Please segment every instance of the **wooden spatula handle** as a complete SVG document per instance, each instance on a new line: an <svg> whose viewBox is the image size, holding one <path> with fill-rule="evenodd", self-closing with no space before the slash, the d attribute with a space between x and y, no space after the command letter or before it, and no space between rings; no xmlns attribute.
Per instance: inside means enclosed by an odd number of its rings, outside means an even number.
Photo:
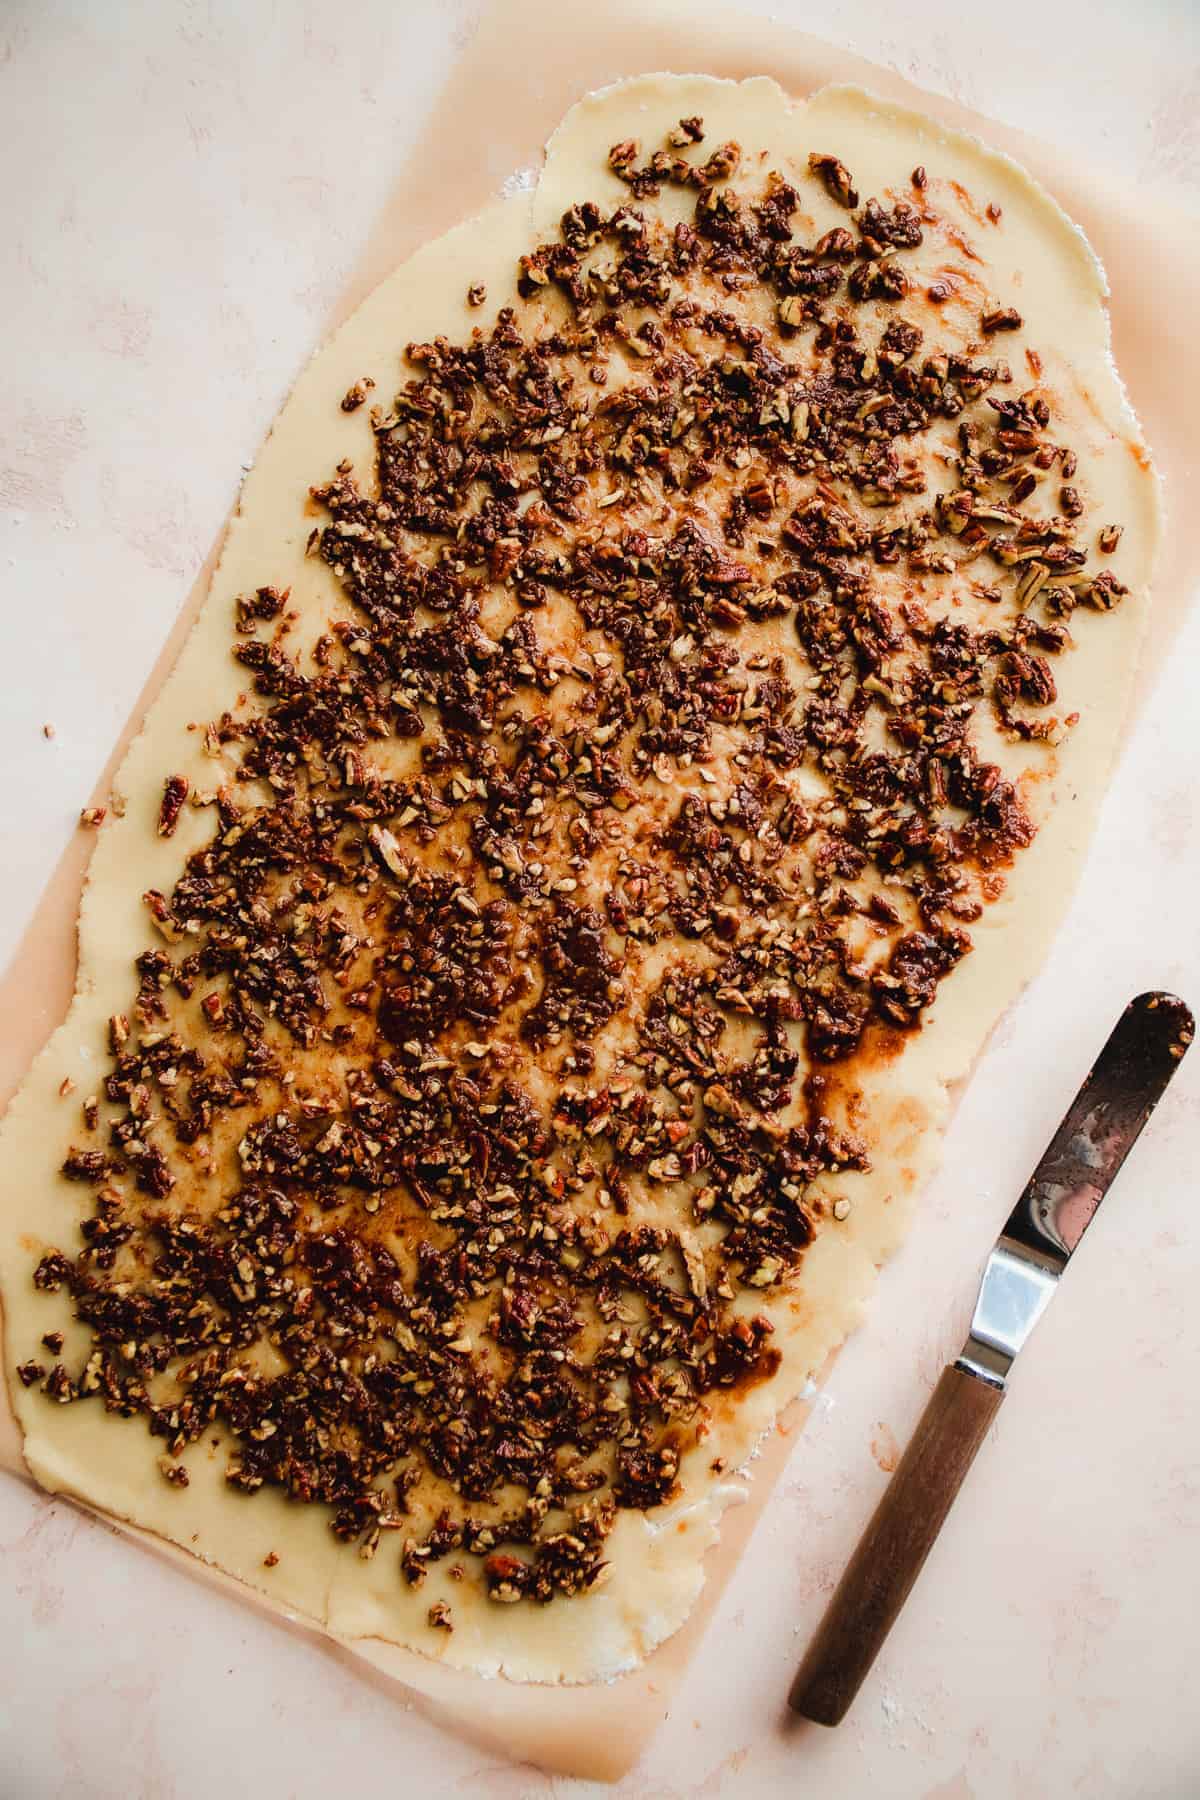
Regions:
<svg viewBox="0 0 1200 1800"><path fill-rule="evenodd" d="M823 1725L836 1725L846 1713L909 1594L1003 1398L1004 1389L952 1365L944 1371L911 1440L833 1596L793 1684L788 1701L794 1711Z"/></svg>

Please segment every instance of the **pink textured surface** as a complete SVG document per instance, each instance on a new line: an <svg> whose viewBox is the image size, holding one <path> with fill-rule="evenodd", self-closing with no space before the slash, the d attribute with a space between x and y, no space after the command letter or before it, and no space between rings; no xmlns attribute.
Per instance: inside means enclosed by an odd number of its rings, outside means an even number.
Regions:
<svg viewBox="0 0 1200 1800"><path fill-rule="evenodd" d="M1183 1072L1030 1348L973 1479L857 1708L837 1734L780 1726L788 1674L941 1366L961 1338L981 1257L980 1216L1001 1217L1121 1003L1137 987L1166 984L1200 997L1193 908L1200 870L1194 689L1200 614L1186 624L1122 762L1076 904L1046 973L1002 1027L960 1110L920 1229L879 1290L870 1333L848 1346L651 1754L617 1791L627 1800L807 1791L838 1800L874 1791L898 1800L998 1800L1009 1795L1184 1796L1200 1792L1200 1723L1192 1700L1200 1636L1193 1589L1200 1548L1200 1435L1194 1397L1200 1322L1192 1291L1200 1234L1191 1192L1200 1095L1200 1051ZM6 775L6 880L0 900L0 950L10 951L271 417L354 263L474 9L352 0L336 8L174 4L10 8L0 24L0 125L10 224L0 248L7 331L0 347L0 665L7 673L0 729ZM0 1794L24 1797L306 1795L402 1780L409 1795L562 1800L587 1789L482 1759L304 1644L209 1593L72 1510L0 1481ZM905 42L885 0L858 0L839 9L844 42L945 93L1150 180L1161 172L1200 190L1200 15L1162 0L1134 14L1114 5L1014 0L990 21L929 0L919 45ZM776 4L789 21L829 34L824 8Z"/></svg>

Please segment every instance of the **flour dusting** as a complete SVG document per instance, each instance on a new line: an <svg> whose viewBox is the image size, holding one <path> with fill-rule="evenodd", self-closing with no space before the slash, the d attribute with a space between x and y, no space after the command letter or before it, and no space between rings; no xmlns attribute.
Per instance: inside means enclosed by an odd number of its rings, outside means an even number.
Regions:
<svg viewBox="0 0 1200 1800"><path fill-rule="evenodd" d="M500 191L503 198L509 198L518 193L532 190L537 185L538 171L534 166L528 166L515 171L504 179Z"/></svg>

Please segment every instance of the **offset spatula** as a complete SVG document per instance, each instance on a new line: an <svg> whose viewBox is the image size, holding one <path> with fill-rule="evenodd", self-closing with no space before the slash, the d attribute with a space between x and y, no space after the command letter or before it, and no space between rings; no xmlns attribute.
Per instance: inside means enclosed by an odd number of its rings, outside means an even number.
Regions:
<svg viewBox="0 0 1200 1800"><path fill-rule="evenodd" d="M1193 1036L1193 1018L1182 1001L1166 993L1145 993L1129 1003L1022 1194L988 1260L968 1338L957 1361L946 1369L837 1588L792 1686L789 1702L794 1712L831 1727L843 1718L908 1596L1006 1392L1008 1371L1042 1313L1095 1212L1161 1096Z"/></svg>

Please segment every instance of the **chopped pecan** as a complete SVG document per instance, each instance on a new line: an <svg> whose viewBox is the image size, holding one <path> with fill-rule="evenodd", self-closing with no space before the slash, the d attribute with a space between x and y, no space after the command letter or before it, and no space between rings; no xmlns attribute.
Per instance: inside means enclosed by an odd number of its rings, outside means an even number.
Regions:
<svg viewBox="0 0 1200 1800"><path fill-rule="evenodd" d="M849 172L841 161L831 154L811 153L808 160L810 170L819 176L829 194L838 204L850 210L857 208L859 197Z"/></svg>
<svg viewBox="0 0 1200 1800"><path fill-rule="evenodd" d="M181 810L190 790L190 783L184 775L175 774L166 779L158 817L157 831L159 836L169 837L174 834Z"/></svg>

